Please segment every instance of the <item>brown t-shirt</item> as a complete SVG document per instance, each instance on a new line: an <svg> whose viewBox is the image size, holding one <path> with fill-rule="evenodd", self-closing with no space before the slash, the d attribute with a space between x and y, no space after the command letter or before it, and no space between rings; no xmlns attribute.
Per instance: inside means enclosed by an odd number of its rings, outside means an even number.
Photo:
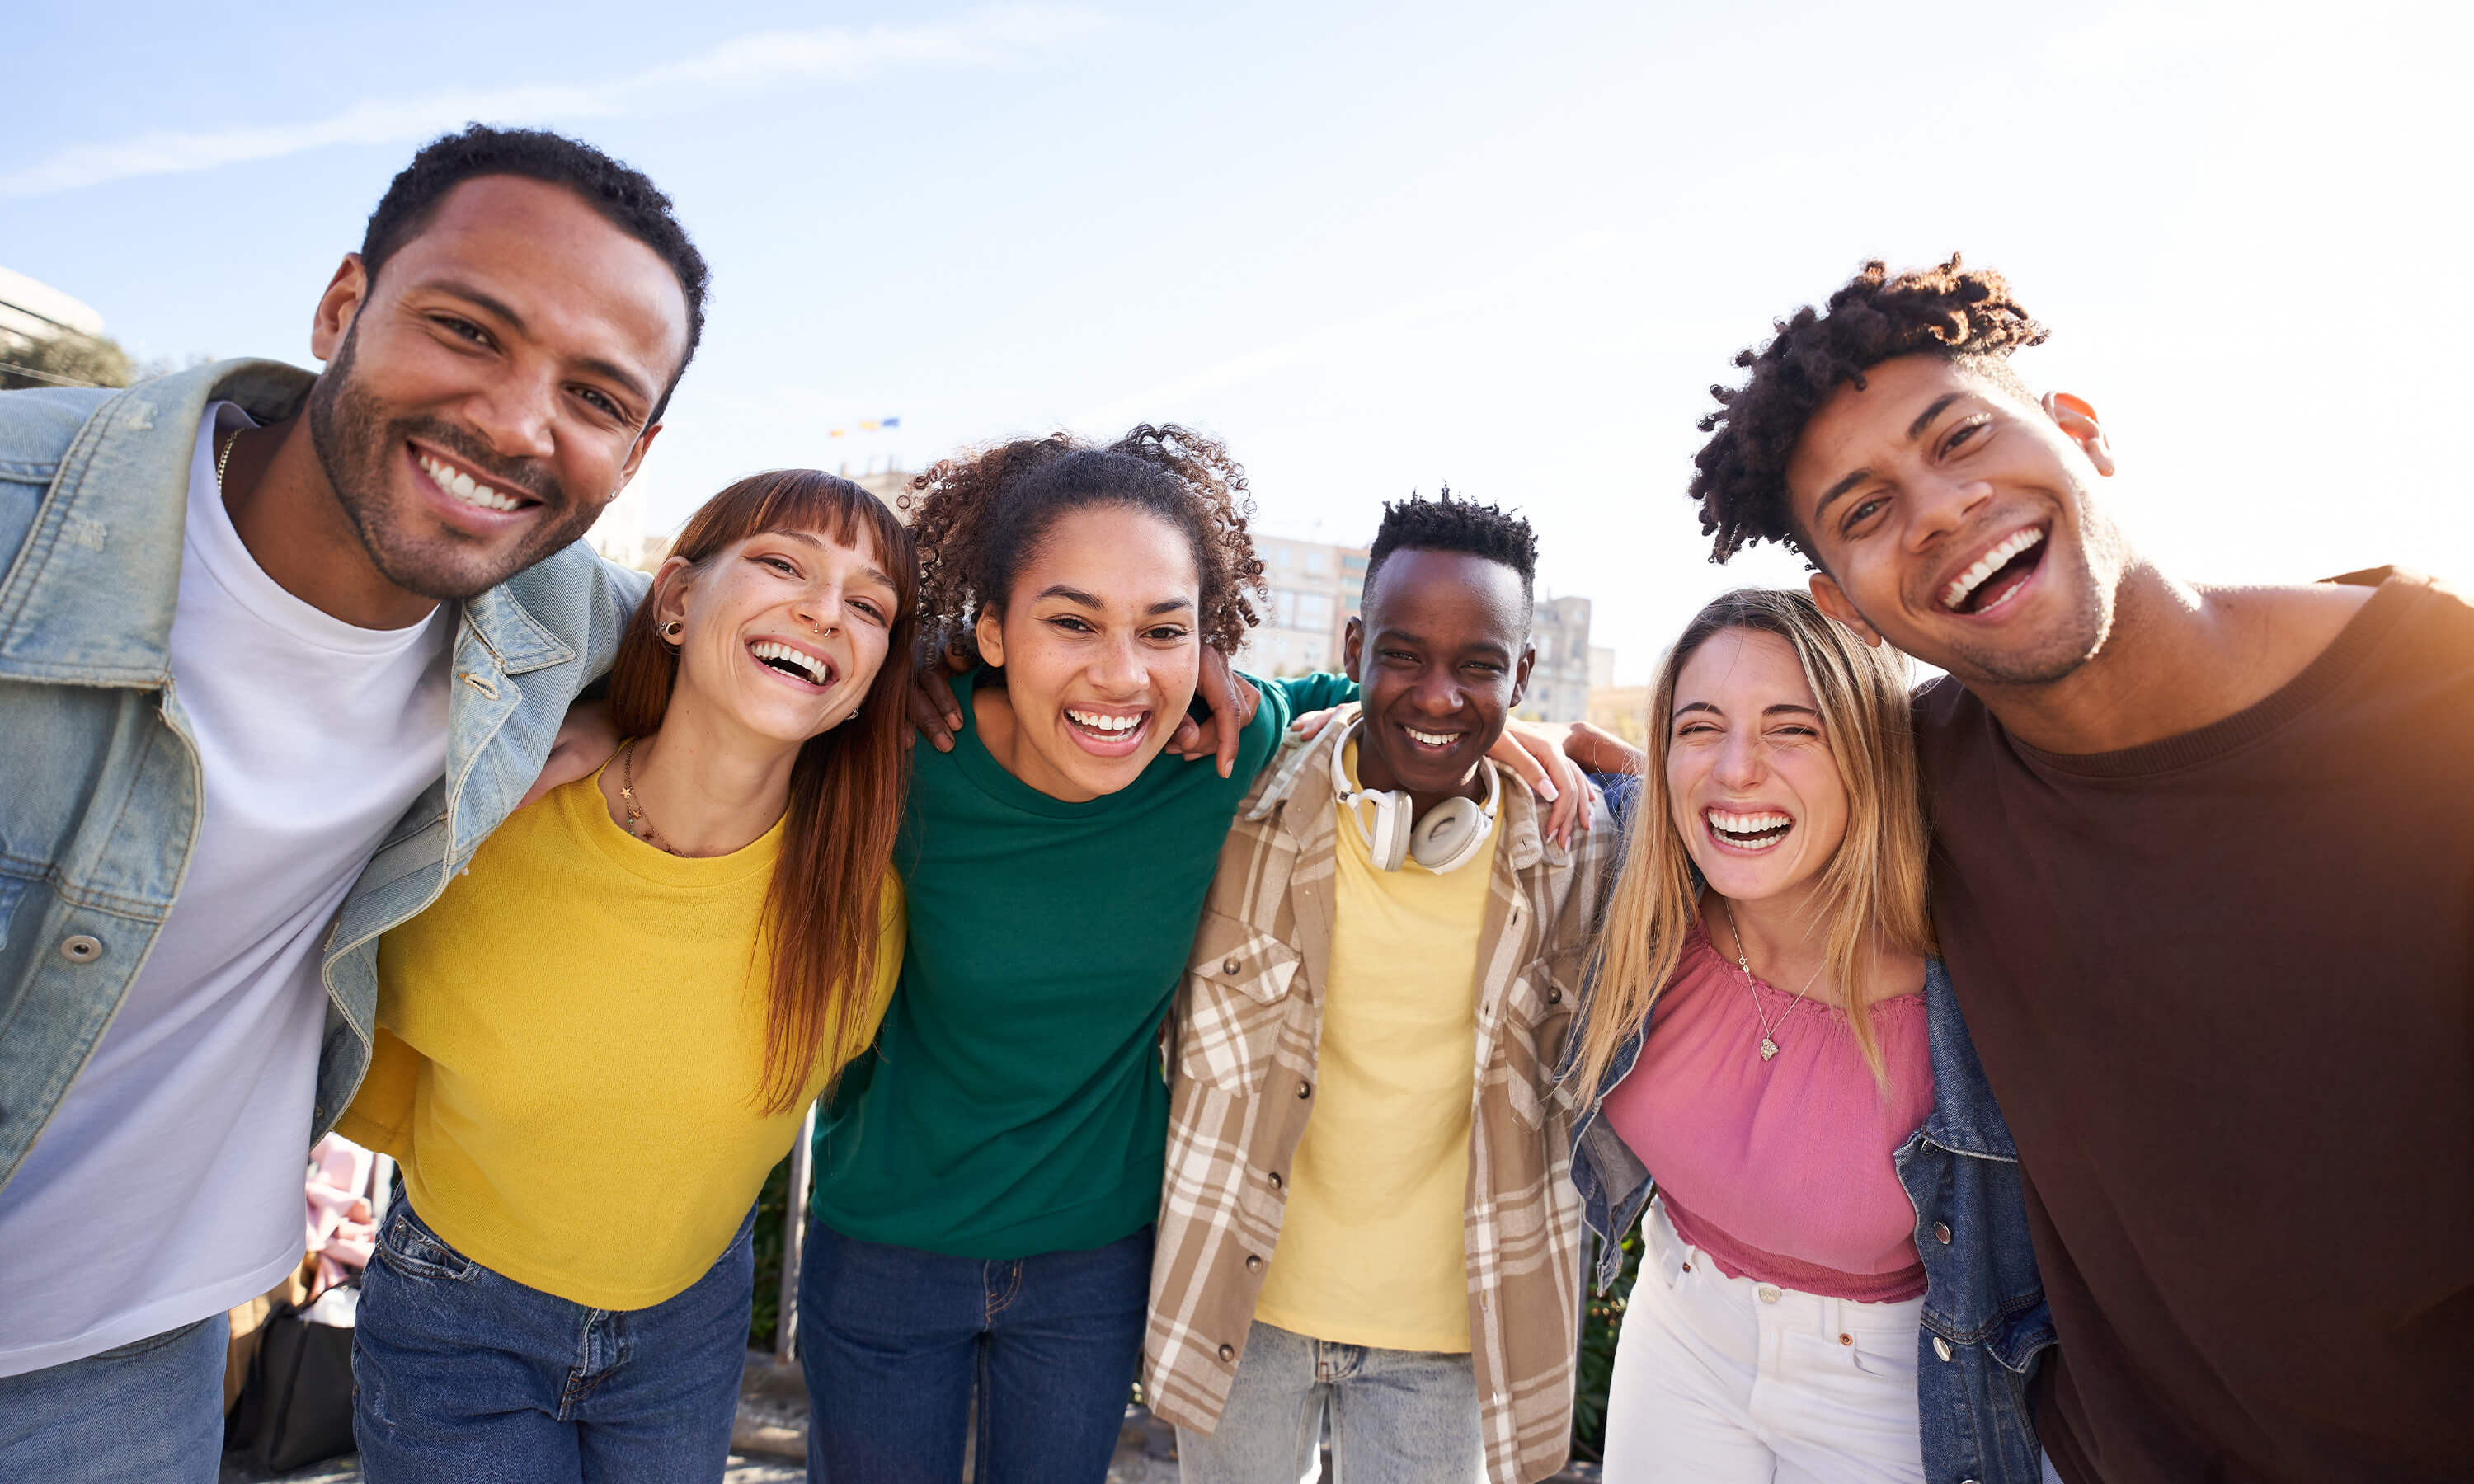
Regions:
<svg viewBox="0 0 2474 1484"><path fill-rule="evenodd" d="M2197 730L2120 753L2059 756L2017 743L1965 688L1944 680L1919 694L1916 720L1934 825L1933 910L1952 981L2023 1159L2030 1228L2061 1343L2033 1395L2041 1438L2069 1484L2474 1479L2474 607L2427 578L2373 572L2385 581L2327 650L2290 683L2253 706Z"/></svg>

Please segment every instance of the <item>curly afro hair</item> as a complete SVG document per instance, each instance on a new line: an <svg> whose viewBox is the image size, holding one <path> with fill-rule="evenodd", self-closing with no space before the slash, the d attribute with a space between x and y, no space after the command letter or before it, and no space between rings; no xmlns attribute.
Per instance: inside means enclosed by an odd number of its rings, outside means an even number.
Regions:
<svg viewBox="0 0 2474 1484"><path fill-rule="evenodd" d="M1255 602L1265 597L1264 565L1255 556L1247 522L1253 512L1243 469L1219 442L1173 424L1143 424L1103 449L1062 433L997 444L936 465L916 477L899 504L909 517L918 549L922 648L976 658L973 628L982 610L1001 613L1018 572L1057 519L1076 509L1116 507L1152 514L1188 537L1201 581L1198 626L1203 641L1232 656L1258 616Z"/></svg>
<svg viewBox="0 0 2474 1484"><path fill-rule="evenodd" d="M1406 500L1387 503L1370 552L1360 605L1371 591L1384 562L1395 550L1409 549L1468 554L1510 567L1521 579L1525 613L1532 607L1538 544L1534 530L1524 518L1494 506L1455 498L1446 484L1437 499L1426 500L1414 493Z"/></svg>
<svg viewBox="0 0 2474 1484"><path fill-rule="evenodd" d="M1934 269L1891 275L1880 260L1870 261L1818 311L1808 305L1774 326L1776 335L1766 346L1739 351L1734 364L1752 372L1739 389L1710 388L1721 406L1699 420L1699 430L1712 435L1698 452L1688 492L1699 507L1702 530L1713 539L1711 562L1723 562L1748 544L1766 539L1789 545L1818 565L1816 554L1794 521L1783 472L1807 420L1842 382L1863 389L1866 370L1890 359L1922 352L1965 362L2024 397L2029 395L2006 360L2013 350L2044 342L2049 332L2016 301L1999 273L1963 270L1958 253Z"/></svg>

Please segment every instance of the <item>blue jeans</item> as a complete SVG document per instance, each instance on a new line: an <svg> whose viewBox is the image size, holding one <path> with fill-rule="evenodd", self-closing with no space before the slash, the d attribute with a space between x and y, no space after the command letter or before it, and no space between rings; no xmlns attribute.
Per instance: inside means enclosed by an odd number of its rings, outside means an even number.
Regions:
<svg viewBox="0 0 2474 1484"><path fill-rule="evenodd" d="M78 1360L0 1379L0 1480L40 1480L47 1484L116 1484L139 1479L165 1484L212 1484L219 1472L224 1432L224 1375L230 1325L220 1312L191 1325Z"/></svg>
<svg viewBox="0 0 2474 1484"><path fill-rule="evenodd" d="M1322 1341L1255 1321L1216 1428L1208 1435L1178 1427L1179 1477L1187 1484L1295 1484L1317 1473L1317 1445L1328 1422L1335 1484L1478 1484L1483 1478L1481 1418L1469 1354L1406 1352Z"/></svg>
<svg viewBox="0 0 2474 1484"><path fill-rule="evenodd" d="M506 1279L453 1251L399 1197L387 1217L364 1281L354 1345L355 1437L369 1484L715 1484L725 1468L744 1360L752 1293L752 1210L734 1240L704 1277L681 1294L649 1308L618 1311L587 1307Z"/></svg>
<svg viewBox="0 0 2474 1484"><path fill-rule="evenodd" d="M813 1484L952 1484L960 1477L972 1390L979 1390L974 1475L979 1484L1101 1484L1123 1425L1146 1324L1153 1233L1151 1227L1103 1248L998 1261L958 1257L851 1239L814 1222L810 1228L801 1279L799 1342L810 1397L809 1474Z"/></svg>

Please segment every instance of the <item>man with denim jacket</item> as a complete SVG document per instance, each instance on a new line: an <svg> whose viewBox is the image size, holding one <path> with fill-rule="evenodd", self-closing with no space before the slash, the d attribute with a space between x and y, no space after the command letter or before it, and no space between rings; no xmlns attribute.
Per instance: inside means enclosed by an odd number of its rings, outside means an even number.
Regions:
<svg viewBox="0 0 2474 1484"><path fill-rule="evenodd" d="M576 539L638 468L699 332L706 268L649 180L589 147L551 134L475 128L428 145L396 180L317 304L311 334L321 376L271 362L229 362L119 391L0 394L0 728L11 753L0 830L0 1478L211 1480L220 1457L224 1309L261 1292L300 1259L302 1155L347 1105L369 1059L378 934L422 910L526 792L576 692L607 666L644 581L600 562Z"/></svg>
<svg viewBox="0 0 2474 1484"><path fill-rule="evenodd" d="M1539 1480L1563 1466L1569 1439L1579 1304L1579 1213L1565 1173L1569 1113L1551 1077L1569 1025L1610 831L1587 830L1568 849L1542 836L1537 804L1483 760L1526 684L1534 540L1525 521L1450 499L1391 505L1371 549L1363 617L1349 621L1346 654L1364 702L1266 769L1229 833L1202 920L1175 1035L1171 1132L1146 1344L1147 1396L1155 1414L1177 1424L1186 1484L1295 1480L1325 1426L1346 1478Z"/></svg>

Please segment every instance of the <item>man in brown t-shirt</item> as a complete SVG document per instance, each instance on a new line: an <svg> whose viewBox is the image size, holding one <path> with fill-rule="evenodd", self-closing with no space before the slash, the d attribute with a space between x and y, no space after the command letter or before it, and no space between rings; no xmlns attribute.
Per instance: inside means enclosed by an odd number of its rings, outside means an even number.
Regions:
<svg viewBox="0 0 2474 1484"><path fill-rule="evenodd" d="M2030 1227L2061 1341L2031 1389L2042 1442L2068 1484L2474 1478L2474 608L2431 580L2387 571L2290 587L2201 587L2171 578L2131 548L2093 492L2116 466L2094 408L2068 394L2029 395L2006 356L2045 338L2000 277L1953 261L1894 278L1878 264L1740 362L1752 374L1709 420L1692 490L1721 560L1753 539L1787 541L1814 562L1813 595L1832 616L1950 672L1919 695L1916 717L1933 823L1933 914L1957 993L2022 1155Z"/></svg>

